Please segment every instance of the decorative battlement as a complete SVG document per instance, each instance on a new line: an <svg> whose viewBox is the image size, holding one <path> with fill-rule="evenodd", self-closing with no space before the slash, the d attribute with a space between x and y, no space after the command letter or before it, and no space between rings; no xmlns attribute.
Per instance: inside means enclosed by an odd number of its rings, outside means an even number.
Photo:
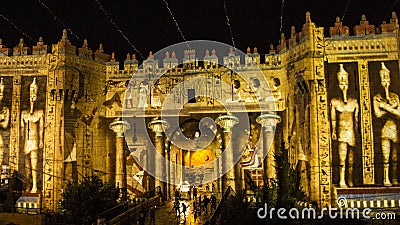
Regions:
<svg viewBox="0 0 400 225"><path fill-rule="evenodd" d="M115 78L123 78L132 76L135 71L139 74L144 74L151 73L151 70L167 70L176 67L180 64L186 64L185 68L197 70L217 68L219 62L226 66L237 68L247 68L257 65L267 68L273 69L285 65L288 55L292 58L300 57L313 49L307 41L312 39L313 31L316 27L311 18L311 14L307 11L305 19L305 23L300 32L296 32L294 25L291 29L290 39L286 39L285 34L281 34L279 45L275 48L272 43L269 47L268 53L264 55L264 62L261 62L261 56L255 46L251 52L250 46L247 50L244 60L232 49L219 59L214 48L206 51L203 58L203 63L199 64L199 53L194 49L190 49L184 50L184 55L182 59L177 58L175 52L165 52L165 57L162 59L154 59L151 50L148 57L143 63L143 68L139 68L140 63L136 58L135 54L127 54L126 59L122 62L116 61L114 53L111 55L105 53L102 43L97 50L92 50L89 46L87 38L84 40L82 46L78 48L72 44L68 38L68 34L66 29L63 30L62 36L58 43L50 46L46 45L41 36L36 45L31 47L26 45L22 37L16 46L9 48L5 46L0 38L0 66L7 66L21 64L34 65L43 63L41 58L31 56L45 55L55 50L62 54L72 54L84 58L97 61L101 63L106 63L107 76ZM350 36L350 28L342 23L339 17L336 17L333 26L329 28L329 33L330 37L326 37L324 46L326 51L332 53L337 51L348 53L357 52L357 53L386 51L386 49L393 49L397 48L396 33L398 26L398 21L396 13L394 11L389 22L384 21L381 25L377 26L370 24L365 15L361 16L360 24L354 26L353 31L354 36ZM26 56L17 60L8 59L16 56ZM393 37L393 39L384 39L381 37ZM2 59L1 55L9 57ZM358 40L361 35L363 40ZM178 68L175 72L179 72Z"/></svg>
<svg viewBox="0 0 400 225"><path fill-rule="evenodd" d="M326 47L327 52L328 51L333 51L338 53L339 54L343 54L343 52L355 52L359 53L360 51L363 52L379 52L383 51L386 52L390 50L388 49L395 49L397 46L397 40L395 35L391 35L392 39L383 39L378 37L374 39L361 40L359 39L338 39L331 43L328 43ZM336 51L340 51L340 53L338 52Z"/></svg>
<svg viewBox="0 0 400 225"><path fill-rule="evenodd" d="M44 55L33 56L31 55L26 55L28 56L7 57L0 57L0 67L14 67L17 65L21 65L29 67L31 66L40 65L45 65L47 62L47 57Z"/></svg>

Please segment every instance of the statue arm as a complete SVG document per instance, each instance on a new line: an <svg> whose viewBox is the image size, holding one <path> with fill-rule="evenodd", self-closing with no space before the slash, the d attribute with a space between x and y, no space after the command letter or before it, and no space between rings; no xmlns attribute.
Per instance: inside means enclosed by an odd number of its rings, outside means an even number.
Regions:
<svg viewBox="0 0 400 225"><path fill-rule="evenodd" d="M355 129L355 133L358 133L358 122L359 106L357 101L356 103L354 117L355 117L354 119L355 123L354 125Z"/></svg>
<svg viewBox="0 0 400 225"><path fill-rule="evenodd" d="M399 107L393 108L388 105L389 104L383 103L382 106L383 110L384 109L398 118L400 118L400 112Z"/></svg>
<svg viewBox="0 0 400 225"><path fill-rule="evenodd" d="M373 104L374 112L375 116L379 118L383 116L384 115L384 111L382 111L380 107L381 103L383 103L383 101L380 97L376 95L376 96L373 97Z"/></svg>
<svg viewBox="0 0 400 225"><path fill-rule="evenodd" d="M3 117L4 117L0 124L2 128L3 127L5 130L8 127L9 123L10 116L10 112L9 109L5 107L3 110Z"/></svg>
<svg viewBox="0 0 400 225"><path fill-rule="evenodd" d="M332 100L331 105L331 115L332 131L332 139L335 140L337 139L336 132L336 110L334 102Z"/></svg>
<svg viewBox="0 0 400 225"><path fill-rule="evenodd" d="M162 89L160 85L157 85L157 89L161 94L165 94L165 93Z"/></svg>
<svg viewBox="0 0 400 225"><path fill-rule="evenodd" d="M39 148L43 148L43 143L44 127L44 115L43 110L40 114L39 125Z"/></svg>
<svg viewBox="0 0 400 225"><path fill-rule="evenodd" d="M24 118L24 114L22 111L21 116L21 133L24 138L24 134L25 130L24 127L25 129Z"/></svg>

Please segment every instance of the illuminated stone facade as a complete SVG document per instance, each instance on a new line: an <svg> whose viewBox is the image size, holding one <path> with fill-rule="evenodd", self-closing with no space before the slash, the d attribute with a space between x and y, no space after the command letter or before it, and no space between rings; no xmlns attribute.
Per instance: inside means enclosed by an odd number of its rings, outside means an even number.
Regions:
<svg viewBox="0 0 400 225"><path fill-rule="evenodd" d="M400 189L395 187L400 176L397 164L398 125L400 114L397 87L400 83L398 21L394 13L390 22L374 27L362 16L360 25L355 26L353 36L338 18L325 37L324 27L317 27L307 12L304 25L298 34L293 27L289 40L282 34L280 44L276 49L271 45L268 54L262 55L248 49L245 59L236 56L234 52L226 52L226 57L219 59L212 50L206 52L203 64L199 65L196 58L201 54L186 49L184 56L187 61L180 66L174 52L166 52L162 62L154 59L151 53L140 69L134 55L128 55L122 66L112 55L105 54L101 45L95 52L90 49L86 40L80 49L71 44L65 30L58 43L47 46L41 37L36 46L27 47L22 39L12 50L0 42L1 111L0 134L1 161L11 172L18 171L24 179L25 195L36 195L41 197L43 207L55 210L66 180L77 182L84 175L98 174L105 180L127 189L126 195L139 195L158 186L167 199L175 186L148 176L141 165L153 165L167 179L187 179L180 167L171 167L145 155L150 143L136 131L136 122L129 123L121 121L122 111L136 115L136 111L144 109L146 113L135 117L146 122L147 132L157 151L172 162L188 166L200 166L222 155L221 148L232 140L231 151L235 154L242 152L236 146L247 146L237 164L221 178L212 182L213 191L221 193L229 186L237 190L247 188L249 179L259 186L277 179L272 156L278 153L282 141L289 150L291 163L301 171L301 186L309 198L320 206L335 205L338 196L384 189L395 194L389 202L399 206ZM181 127L187 137L195 138L199 122L206 115L215 120L218 126L208 130L217 136L203 151L184 151L164 136L162 127L168 127L167 123L159 118L162 104L168 95L172 95L177 103L187 102L179 113ZM231 136L230 129L241 122L232 116L216 100L222 99L221 84L215 78L231 83L236 80L242 83L241 89L233 84L232 100L245 102L251 126L251 136ZM253 88L223 66L232 63L245 73L251 73L256 63L272 89L273 99L262 99L262 89ZM266 104L273 103L278 117L261 115L254 103L261 99ZM175 83L196 76L207 76L207 81L180 86L178 91L171 91ZM223 161L218 166L201 168L203 176L218 177ZM272 144L264 161L253 154L256 148L265 150L267 142ZM214 98L190 99L191 91L207 93ZM163 71L167 75L155 82L150 75L155 71ZM130 132L132 140L124 143L124 131ZM387 91L381 86L386 80L381 78L391 78ZM194 182L201 178L192 173ZM276 127L275 136L268 132ZM258 138L266 141L257 144ZM135 82L128 82L135 75ZM36 176L37 186L33 185Z"/></svg>

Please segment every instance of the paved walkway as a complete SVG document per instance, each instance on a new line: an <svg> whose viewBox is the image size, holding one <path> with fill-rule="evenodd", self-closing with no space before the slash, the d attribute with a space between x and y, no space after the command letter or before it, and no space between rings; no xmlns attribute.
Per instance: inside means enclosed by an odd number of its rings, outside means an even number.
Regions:
<svg viewBox="0 0 400 225"><path fill-rule="evenodd" d="M187 210L184 217L183 213L178 217L174 208L174 201L164 201L163 205L157 206L156 211L155 217L156 217L155 225L173 225L177 224L194 225L203 225L209 219L211 215L210 210L210 204L208 207L208 214L205 213L204 210L201 212L201 216L197 216L196 221L195 220L193 202L193 200L180 200L180 205L184 202L187 206ZM146 225L150 225L150 219L148 216L146 219ZM182 206L180 210L182 211Z"/></svg>

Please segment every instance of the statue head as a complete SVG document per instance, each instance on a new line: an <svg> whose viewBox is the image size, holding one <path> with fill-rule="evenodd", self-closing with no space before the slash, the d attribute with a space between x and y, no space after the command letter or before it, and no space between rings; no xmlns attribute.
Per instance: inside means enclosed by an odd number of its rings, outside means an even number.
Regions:
<svg viewBox="0 0 400 225"><path fill-rule="evenodd" d="M389 87L390 83L390 72L387 68L383 62L381 62L381 70L380 68L379 73L381 80L381 84L384 88Z"/></svg>
<svg viewBox="0 0 400 225"><path fill-rule="evenodd" d="M253 87L255 88L259 88L260 87L260 83L259 79L255 78L253 80Z"/></svg>
<svg viewBox="0 0 400 225"><path fill-rule="evenodd" d="M31 114L33 111L33 106L34 102L38 101L37 100L37 98L38 86L36 80L36 76L33 81L30 85L30 96L31 112L30 110Z"/></svg>
<svg viewBox="0 0 400 225"><path fill-rule="evenodd" d="M233 84L235 89L239 89L241 85L239 80L235 79L233 82Z"/></svg>
<svg viewBox="0 0 400 225"><path fill-rule="evenodd" d="M385 65L384 62L381 62L381 69L379 71L380 78L381 80L381 84L384 89L385 89L386 99L389 100L389 95L390 77L390 72Z"/></svg>
<svg viewBox="0 0 400 225"><path fill-rule="evenodd" d="M342 90L343 94L343 98L344 102L347 102L347 98L348 82L348 77L349 75L345 69L344 70L343 64L339 64L339 71L337 72L337 76L339 87Z"/></svg>
<svg viewBox="0 0 400 225"><path fill-rule="evenodd" d="M281 83L279 78L275 77L272 79L272 86L273 90L275 90L279 87Z"/></svg>
<svg viewBox="0 0 400 225"><path fill-rule="evenodd" d="M0 81L0 101L4 100L3 99L4 92L5 86L3 82L3 78L1 78Z"/></svg>

